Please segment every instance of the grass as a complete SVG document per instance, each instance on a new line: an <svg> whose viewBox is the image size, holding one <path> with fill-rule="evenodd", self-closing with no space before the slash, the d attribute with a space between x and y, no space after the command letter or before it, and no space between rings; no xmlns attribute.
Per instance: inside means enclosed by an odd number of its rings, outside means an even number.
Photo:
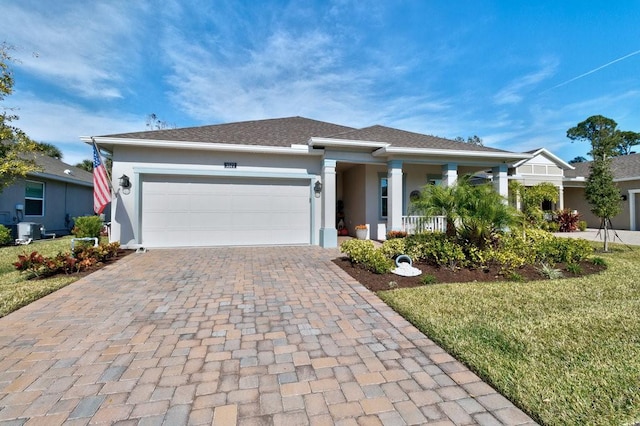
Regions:
<svg viewBox="0 0 640 426"><path fill-rule="evenodd" d="M609 269L601 274L581 278L527 282L445 284L382 292L378 295L388 304L540 423L551 425L591 424L596 425L633 424L640 421L640 299L640 249L614 246L612 254L599 254L609 264Z"/></svg>
<svg viewBox="0 0 640 426"><path fill-rule="evenodd" d="M39 280L27 280L27 276L17 271L12 264L18 260L18 255L37 251L46 256L52 256L60 252L69 252L71 236L50 240L39 240L25 246L16 246L0 247L0 318L77 280L77 275L59 275Z"/></svg>

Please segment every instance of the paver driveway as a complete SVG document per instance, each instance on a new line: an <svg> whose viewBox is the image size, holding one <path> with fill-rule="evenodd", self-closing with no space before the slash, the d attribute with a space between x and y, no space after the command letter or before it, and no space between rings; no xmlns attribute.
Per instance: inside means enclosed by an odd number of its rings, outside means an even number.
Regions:
<svg viewBox="0 0 640 426"><path fill-rule="evenodd" d="M101 424L274 424L285 425L308 424L398 425L405 424L524 424L532 421L331 262L338 252L314 247L271 247L267 248L213 248L153 251L132 255L0 320L0 424Z"/></svg>

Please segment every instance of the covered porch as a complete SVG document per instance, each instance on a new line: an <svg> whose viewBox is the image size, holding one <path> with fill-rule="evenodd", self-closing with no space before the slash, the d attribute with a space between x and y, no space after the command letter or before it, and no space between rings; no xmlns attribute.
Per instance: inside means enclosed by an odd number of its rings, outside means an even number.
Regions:
<svg viewBox="0 0 640 426"><path fill-rule="evenodd" d="M403 231L409 234L427 231L446 232L446 221L444 216L424 217L411 212L411 199L417 195L425 185L454 185L459 176L488 170L485 164L473 165L469 164L425 162L394 160L382 163L329 160L325 159L323 164L322 223L323 234L356 236L355 227L359 225L366 225L369 239L384 241L389 231ZM491 168L495 190L506 198L508 193L507 164L501 164Z"/></svg>

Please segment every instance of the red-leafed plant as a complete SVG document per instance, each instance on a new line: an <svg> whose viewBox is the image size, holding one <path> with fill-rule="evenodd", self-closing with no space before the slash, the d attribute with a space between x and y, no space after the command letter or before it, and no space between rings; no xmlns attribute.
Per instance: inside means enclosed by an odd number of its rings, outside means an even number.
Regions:
<svg viewBox="0 0 640 426"><path fill-rule="evenodd" d="M563 209L565 210L560 210L555 213L556 218L555 219L559 226L559 232L574 232L578 230L578 226L581 218L580 214L574 211L567 209Z"/></svg>

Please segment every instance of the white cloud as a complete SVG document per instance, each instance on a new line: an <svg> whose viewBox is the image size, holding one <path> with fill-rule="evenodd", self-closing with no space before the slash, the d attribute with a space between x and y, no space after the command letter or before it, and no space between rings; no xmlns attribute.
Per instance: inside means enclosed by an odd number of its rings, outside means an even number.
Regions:
<svg viewBox="0 0 640 426"><path fill-rule="evenodd" d="M80 136L92 136L133 131L145 131L145 117L119 113L112 111L90 111L75 105L60 103L52 103L39 99L33 95L17 92L12 99L16 105L20 105L20 109L16 111L20 118L13 124L25 131L28 136L37 141L52 143L63 151L63 161L70 164L75 164L91 156L91 148L80 140Z"/></svg>
<svg viewBox="0 0 640 426"><path fill-rule="evenodd" d="M137 60L135 52L135 36L138 26L135 21L137 2L118 2L104 3L82 2L73 3L20 1L3 5L3 31L11 37L6 41L16 47L20 62L16 65L28 72L71 93L87 98L113 99L122 97L121 87L125 81L124 74L134 66Z"/></svg>
<svg viewBox="0 0 640 426"><path fill-rule="evenodd" d="M494 97L494 102L499 105L512 104L520 103L524 97L524 93L531 89L532 87L554 75L558 64L556 60L550 60L543 62L541 69L523 76L510 82L507 86L501 89Z"/></svg>

